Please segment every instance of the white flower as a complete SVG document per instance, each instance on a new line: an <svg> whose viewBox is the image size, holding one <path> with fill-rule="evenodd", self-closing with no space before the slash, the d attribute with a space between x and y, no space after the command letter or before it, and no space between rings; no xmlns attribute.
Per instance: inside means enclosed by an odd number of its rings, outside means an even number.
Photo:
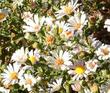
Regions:
<svg viewBox="0 0 110 93"><path fill-rule="evenodd" d="M37 81L35 77L30 74L24 74L24 76L20 78L20 81L19 83L22 87L23 85L25 89L26 87L28 91L31 91L33 86L35 85Z"/></svg>
<svg viewBox="0 0 110 93"><path fill-rule="evenodd" d="M23 0L12 0L13 2L13 4L12 4L14 8L17 6L22 6L23 4Z"/></svg>
<svg viewBox="0 0 110 93"><path fill-rule="evenodd" d="M35 51L31 50L28 54L29 56L29 60L30 60L32 64L34 64L39 61L40 55L39 56L39 51L36 49Z"/></svg>
<svg viewBox="0 0 110 93"><path fill-rule="evenodd" d="M87 19L85 18L87 18L85 13L81 11L80 12L79 11L75 12L75 13L73 17L70 17L70 19L68 21L70 25L69 29L71 30L69 31L77 31L79 33L80 32L81 33L83 28L87 23Z"/></svg>
<svg viewBox="0 0 110 93"><path fill-rule="evenodd" d="M102 44L95 52L99 59L101 60L105 60L110 58L110 45L106 45Z"/></svg>
<svg viewBox="0 0 110 93"><path fill-rule="evenodd" d="M81 82L79 81L74 82L71 86L72 88L72 90L77 91L77 92L81 90Z"/></svg>
<svg viewBox="0 0 110 93"><path fill-rule="evenodd" d="M48 93L53 93L59 90L60 90L62 82L62 78L58 78L60 79L55 79L57 80L52 83L53 84L48 84L49 88L50 88L50 92Z"/></svg>
<svg viewBox="0 0 110 93"><path fill-rule="evenodd" d="M95 60L90 60L87 62L85 62L86 66L89 71L96 72L98 65L98 60L94 59Z"/></svg>
<svg viewBox="0 0 110 93"><path fill-rule="evenodd" d="M7 19L5 18L9 15L8 14L9 11L5 9L0 9L0 22L4 22L3 21Z"/></svg>
<svg viewBox="0 0 110 93"><path fill-rule="evenodd" d="M72 66L71 66L69 71L67 72L71 75L75 75L72 77L73 82L75 80L83 79L81 78L85 77L86 78L89 72L84 64L84 62L77 62Z"/></svg>
<svg viewBox="0 0 110 93"><path fill-rule="evenodd" d="M28 49L26 48L25 50L24 47L21 47L21 49L16 50L15 53L14 52L11 58L12 61L14 61L24 64L26 62L27 58Z"/></svg>
<svg viewBox="0 0 110 93"><path fill-rule="evenodd" d="M110 32L110 19L106 19L105 22L104 28L107 28L107 31Z"/></svg>
<svg viewBox="0 0 110 93"><path fill-rule="evenodd" d="M64 53L61 49L60 51L56 51L52 52L52 56L50 56L46 59L49 60L50 66L56 69L59 69L64 70L68 69L68 66L72 65L72 62L70 61L71 57L71 54L65 51Z"/></svg>
<svg viewBox="0 0 110 93"><path fill-rule="evenodd" d="M22 15L23 20L33 19L31 18L33 18L33 14L30 12L24 12Z"/></svg>
<svg viewBox="0 0 110 93"><path fill-rule="evenodd" d="M72 2L70 2L66 5L65 6L61 6L61 10L57 11L56 14L57 12L56 18L57 16L57 19L61 18L66 15L69 15L73 13L79 5L78 3L77 5L78 0L74 0L76 1L74 3L73 0L70 1Z"/></svg>
<svg viewBox="0 0 110 93"><path fill-rule="evenodd" d="M7 67L8 68L3 71L5 72L1 74L3 79L3 81L2 79L3 84L7 86L8 85L12 85L16 83L18 83L18 81L22 76L25 70L26 69L28 69L24 66L25 67L21 67L21 65L16 62L15 63L14 62L12 66L10 63Z"/></svg>
<svg viewBox="0 0 110 93"><path fill-rule="evenodd" d="M9 93L10 91L10 90L3 87L0 87L0 92L5 93Z"/></svg>
<svg viewBox="0 0 110 93"><path fill-rule="evenodd" d="M33 19L24 20L24 21L26 24L27 25L23 25L23 30L24 28L23 32L34 32L38 33L40 30L45 20L45 17L39 18L38 15L34 15Z"/></svg>

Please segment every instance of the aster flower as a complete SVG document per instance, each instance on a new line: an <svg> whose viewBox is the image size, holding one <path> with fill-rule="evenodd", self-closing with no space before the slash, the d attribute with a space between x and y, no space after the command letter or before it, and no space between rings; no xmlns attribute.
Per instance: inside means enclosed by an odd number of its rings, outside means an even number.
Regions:
<svg viewBox="0 0 110 93"><path fill-rule="evenodd" d="M8 14L9 11L5 9L0 9L0 22L4 22L3 21L7 19L5 18L9 15Z"/></svg>
<svg viewBox="0 0 110 93"><path fill-rule="evenodd" d="M64 17L63 16L72 14L76 9L79 5L78 3L77 5L78 0L74 0L76 2L73 2L73 0L71 0L71 2L70 2L66 5L65 6L61 6L61 9L55 13L58 15L56 15L57 19Z"/></svg>
<svg viewBox="0 0 110 93"><path fill-rule="evenodd" d="M24 72L27 68L28 67L23 66L25 67L21 67L21 65L16 62L15 63L14 62L12 66L10 63L7 67L7 69L5 69L3 73L1 75L3 79L3 81L2 79L3 84L7 86L8 85L12 85L18 83L18 81L22 76Z"/></svg>
<svg viewBox="0 0 110 93"><path fill-rule="evenodd" d="M84 63L85 62L77 62L72 66L71 66L69 71L67 72L71 75L75 75L72 77L73 82L75 80L79 80L84 77L86 78L89 72L86 67Z"/></svg>
<svg viewBox="0 0 110 93"><path fill-rule="evenodd" d="M68 69L68 66L72 65L72 62L70 61L71 57L72 57L70 53L66 51L63 52L62 50L58 51L51 52L52 56L50 56L46 59L49 61L49 66L54 68L57 69L65 70Z"/></svg>
<svg viewBox="0 0 110 93"><path fill-rule="evenodd" d="M110 45L106 45L102 44L95 52L99 59L102 60L106 60L110 58Z"/></svg>
<svg viewBox="0 0 110 93"><path fill-rule="evenodd" d="M110 19L106 19L104 24L104 28L107 28L107 31L110 32Z"/></svg>
<svg viewBox="0 0 110 93"><path fill-rule="evenodd" d="M24 21L26 24L27 25L23 25L23 30L24 28L23 32L34 32L38 33L40 30L45 20L45 17L39 18L38 15L39 14L35 15L34 15L33 19L24 20Z"/></svg>
<svg viewBox="0 0 110 93"><path fill-rule="evenodd" d="M14 52L11 58L12 61L14 61L24 64L26 62L27 58L28 49L26 48L25 50L24 47L21 47L21 49L16 50L15 53Z"/></svg>
<svg viewBox="0 0 110 93"><path fill-rule="evenodd" d="M32 19L33 18L33 14L30 12L23 12L22 17L23 21L24 20Z"/></svg>
<svg viewBox="0 0 110 93"><path fill-rule="evenodd" d="M76 11L73 17L70 17L70 19L68 21L70 25L69 29L71 30L69 31L77 31L79 33L80 32L81 33L83 28L87 23L87 19L86 14L82 11L79 12L78 10L77 13Z"/></svg>
<svg viewBox="0 0 110 93"><path fill-rule="evenodd" d="M98 65L98 60L94 59L95 60L90 60L87 62L85 62L87 69L92 72L96 72Z"/></svg>
<svg viewBox="0 0 110 93"><path fill-rule="evenodd" d="M33 51L32 49L28 54L29 56L29 60L30 60L32 64L34 64L39 61L40 55L39 56L39 52L37 49Z"/></svg>
<svg viewBox="0 0 110 93"><path fill-rule="evenodd" d="M29 91L31 91L33 86L36 84L37 80L35 77L30 74L24 74L23 77L20 78L20 83L19 81L20 86L24 86L24 88L25 88Z"/></svg>
<svg viewBox="0 0 110 93"><path fill-rule="evenodd" d="M56 79L55 82L54 80L52 84L48 84L49 88L49 93L53 93L59 90L60 90L62 82L62 78L58 78L60 79Z"/></svg>
<svg viewBox="0 0 110 93"><path fill-rule="evenodd" d="M46 43L45 41L46 45L52 45L54 43L54 39L55 39L53 35L46 35L45 39Z"/></svg>

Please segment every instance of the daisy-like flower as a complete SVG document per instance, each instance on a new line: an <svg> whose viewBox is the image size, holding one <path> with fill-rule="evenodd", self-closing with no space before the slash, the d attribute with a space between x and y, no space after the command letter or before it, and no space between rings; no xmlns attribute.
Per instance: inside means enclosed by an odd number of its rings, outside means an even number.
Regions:
<svg viewBox="0 0 110 93"><path fill-rule="evenodd" d="M72 62L70 61L71 57L71 54L68 52L66 51L64 52L61 50L57 52L56 51L52 52L52 56L50 56L46 59L49 60L50 66L56 69L59 69L64 70L68 69L68 66L72 65Z"/></svg>
<svg viewBox="0 0 110 93"><path fill-rule="evenodd" d="M12 61L15 61L20 63L23 64L26 62L27 58L28 49L26 48L25 50L24 47L21 47L21 49L16 50L15 53L14 52L11 58Z"/></svg>
<svg viewBox="0 0 110 93"><path fill-rule="evenodd" d="M25 0L11 0L14 2L12 4L13 8L16 8L16 6L22 6L23 5L23 1Z"/></svg>
<svg viewBox="0 0 110 93"><path fill-rule="evenodd" d="M68 21L70 25L69 29L71 30L69 31L75 31L76 33L76 31L80 33L81 33L83 28L87 23L87 18L85 13L81 11L80 12L78 11L76 12L75 13L73 17L70 17L70 19Z"/></svg>
<svg viewBox="0 0 110 93"><path fill-rule="evenodd" d="M10 91L10 90L3 87L0 87L0 92L3 93L9 93Z"/></svg>
<svg viewBox="0 0 110 93"><path fill-rule="evenodd" d="M48 84L49 88L49 93L53 93L60 90L62 82L62 78L58 78L60 79L55 79L57 80L52 83L53 84Z"/></svg>
<svg viewBox="0 0 110 93"><path fill-rule="evenodd" d="M70 2L66 5L65 6L61 6L61 10L57 11L56 14L57 12L56 18L57 16L57 19L64 17L63 16L72 14L75 10L76 12L76 8L80 5L76 3L78 2L78 0L74 0L76 2L73 2L73 0L71 0L71 2Z"/></svg>
<svg viewBox="0 0 110 93"><path fill-rule="evenodd" d="M35 77L30 74L24 74L23 77L20 78L20 80L19 84L22 86L24 86L24 88L25 88L29 91L31 91L33 86L36 84L37 80Z"/></svg>
<svg viewBox="0 0 110 93"><path fill-rule="evenodd" d="M30 60L32 64L34 64L39 61L40 55L39 56L39 51L36 49L35 51L31 50L28 54L29 56L29 60Z"/></svg>
<svg viewBox="0 0 110 93"><path fill-rule="evenodd" d="M110 45L106 45L102 44L95 52L99 59L102 60L106 60L110 58Z"/></svg>
<svg viewBox="0 0 110 93"><path fill-rule="evenodd" d="M89 72L86 67L84 63L85 62L77 62L72 66L74 67L71 66L69 71L67 72L71 75L75 75L72 77L73 82L75 80L78 80L84 77L86 78Z"/></svg>
<svg viewBox="0 0 110 93"><path fill-rule="evenodd" d="M9 11L5 9L0 9L0 22L4 22L3 21L7 19L5 18L9 15L8 14Z"/></svg>
<svg viewBox="0 0 110 93"><path fill-rule="evenodd" d="M24 12L22 15L22 19L25 20L32 19L33 18L33 14L30 12Z"/></svg>
<svg viewBox="0 0 110 93"><path fill-rule="evenodd" d="M88 70L92 72L96 72L98 65L98 60L94 59L95 60L89 60L89 61L85 63Z"/></svg>
<svg viewBox="0 0 110 93"><path fill-rule="evenodd" d="M20 67L22 66L16 62L15 63L14 62L12 66L10 63L7 67L8 68L3 71L5 72L1 74L1 75L3 79L2 81L5 86L12 85L16 83L18 83L18 81L22 76L26 68L24 65L24 67Z"/></svg>
<svg viewBox="0 0 110 93"><path fill-rule="evenodd" d="M54 43L54 39L55 39L53 35L46 35L45 39L46 43L46 45L52 45Z"/></svg>
<svg viewBox="0 0 110 93"><path fill-rule="evenodd" d="M107 28L107 31L110 32L110 19L106 19L104 24L104 28Z"/></svg>
<svg viewBox="0 0 110 93"><path fill-rule="evenodd" d="M34 32L38 33L40 30L45 20L45 17L39 18L38 15L34 15L33 19L24 20L24 21L26 24L27 25L23 25L23 30L24 28L23 32Z"/></svg>

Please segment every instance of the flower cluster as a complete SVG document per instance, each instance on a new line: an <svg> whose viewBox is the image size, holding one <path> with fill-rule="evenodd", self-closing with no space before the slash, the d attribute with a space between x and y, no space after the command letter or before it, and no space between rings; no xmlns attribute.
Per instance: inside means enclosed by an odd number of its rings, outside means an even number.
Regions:
<svg viewBox="0 0 110 93"><path fill-rule="evenodd" d="M0 38L0 81L0 92L7 93L57 93L55 92L62 93L72 93L76 92L81 93L110 93L110 86L109 82L110 76L110 47L109 42L110 34L109 36L110 28L110 15L109 10L106 6L110 5L107 0L65 0L61 1L55 0L57 1L47 0L48 1L40 0L24 0L5 0L0 4L3 8L0 9L0 31L1 29ZM107 13L104 12L105 9L108 9Z"/></svg>

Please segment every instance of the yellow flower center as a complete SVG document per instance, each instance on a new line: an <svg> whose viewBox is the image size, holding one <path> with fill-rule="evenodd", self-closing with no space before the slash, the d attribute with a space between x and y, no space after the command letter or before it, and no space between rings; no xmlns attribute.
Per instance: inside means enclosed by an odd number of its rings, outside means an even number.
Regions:
<svg viewBox="0 0 110 93"><path fill-rule="evenodd" d="M72 6L65 6L64 8L64 12L68 15L70 15L73 11L73 10Z"/></svg>
<svg viewBox="0 0 110 93"><path fill-rule="evenodd" d="M63 28L59 27L58 32L61 33L63 32Z"/></svg>
<svg viewBox="0 0 110 93"><path fill-rule="evenodd" d="M29 78L26 79L26 84L32 85L32 80Z"/></svg>
<svg viewBox="0 0 110 93"><path fill-rule="evenodd" d="M81 23L77 23L72 26L77 30L79 30L81 26Z"/></svg>
<svg viewBox="0 0 110 93"><path fill-rule="evenodd" d="M46 41L47 45L49 45L53 44L54 41L54 37L50 35L46 37Z"/></svg>
<svg viewBox="0 0 110 93"><path fill-rule="evenodd" d="M29 59L33 65L34 63L35 65L35 63L37 60L35 56L30 56Z"/></svg>
<svg viewBox="0 0 110 93"><path fill-rule="evenodd" d="M103 55L108 55L109 53L109 52L108 48L104 48L106 49L102 49L102 52L105 54Z"/></svg>
<svg viewBox="0 0 110 93"><path fill-rule="evenodd" d="M61 65L65 63L64 62L63 59L59 58L58 57L55 61L56 66L57 65Z"/></svg>
<svg viewBox="0 0 110 93"><path fill-rule="evenodd" d="M6 16L4 13L0 13L0 20L4 19Z"/></svg>
<svg viewBox="0 0 110 93"><path fill-rule="evenodd" d="M83 74L85 71L85 67L81 66L77 66L75 69L75 73L78 74Z"/></svg>
<svg viewBox="0 0 110 93"><path fill-rule="evenodd" d="M15 80L19 78L18 77L17 72L13 72L15 71L11 72L9 77L10 77L11 80Z"/></svg>

